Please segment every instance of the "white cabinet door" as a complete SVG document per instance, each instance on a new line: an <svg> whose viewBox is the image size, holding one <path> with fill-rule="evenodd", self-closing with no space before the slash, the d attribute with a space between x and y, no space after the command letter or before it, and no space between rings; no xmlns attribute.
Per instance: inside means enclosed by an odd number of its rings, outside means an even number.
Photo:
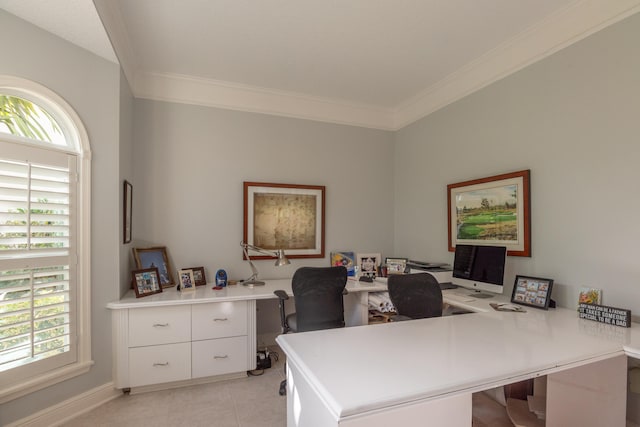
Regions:
<svg viewBox="0 0 640 427"><path fill-rule="evenodd" d="M236 301L234 302L222 302L202 304L194 304L192 307L192 340L195 341L216 338L229 337L247 335L247 301Z"/></svg>
<svg viewBox="0 0 640 427"><path fill-rule="evenodd" d="M188 304L179 306L173 306L130 309L129 316L129 347L133 347L164 344L168 343L187 342L191 340L191 308Z"/></svg>
<svg viewBox="0 0 640 427"><path fill-rule="evenodd" d="M190 379L191 375L191 343L173 344L132 348L129 350L129 367L130 387Z"/></svg>
<svg viewBox="0 0 640 427"><path fill-rule="evenodd" d="M245 371L251 369L247 365L247 336L241 336L241 337L225 338L211 340L192 342L192 375L194 378L218 375Z"/></svg>

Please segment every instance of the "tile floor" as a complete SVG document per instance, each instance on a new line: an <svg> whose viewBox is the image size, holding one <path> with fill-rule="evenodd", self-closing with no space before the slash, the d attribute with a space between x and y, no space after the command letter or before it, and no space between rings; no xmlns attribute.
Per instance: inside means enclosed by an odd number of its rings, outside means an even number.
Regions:
<svg viewBox="0 0 640 427"><path fill-rule="evenodd" d="M279 384L285 377L283 367L284 355L280 352L280 360L272 364L271 368L264 371L263 375L162 391L121 396L64 424L63 427L150 426L158 427L169 426L176 427L180 426L235 427L286 427L286 397L278 395Z"/></svg>

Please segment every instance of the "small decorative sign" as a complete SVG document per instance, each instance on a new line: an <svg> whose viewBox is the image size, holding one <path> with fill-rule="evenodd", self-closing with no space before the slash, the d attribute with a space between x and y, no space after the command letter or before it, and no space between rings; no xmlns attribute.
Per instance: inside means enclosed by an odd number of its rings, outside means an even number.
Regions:
<svg viewBox="0 0 640 427"><path fill-rule="evenodd" d="M618 326L627 327L631 327L631 312L630 310L594 304L579 303L579 317L584 319L591 320L607 324Z"/></svg>

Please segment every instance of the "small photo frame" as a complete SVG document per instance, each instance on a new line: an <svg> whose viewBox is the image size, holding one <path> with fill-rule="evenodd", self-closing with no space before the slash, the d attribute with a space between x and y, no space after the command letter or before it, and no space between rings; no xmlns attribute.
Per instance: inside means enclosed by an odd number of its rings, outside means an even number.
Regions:
<svg viewBox="0 0 640 427"><path fill-rule="evenodd" d="M196 285L193 271L190 269L182 269L184 270L179 270L178 275L179 281L180 291L191 291L195 290Z"/></svg>
<svg viewBox="0 0 640 427"><path fill-rule="evenodd" d="M138 298L162 292L162 288L159 276L158 269L154 267L145 269L134 270L132 273L132 277L136 298Z"/></svg>
<svg viewBox="0 0 640 427"><path fill-rule="evenodd" d="M137 269L157 268L160 280L161 286L165 288L174 286L174 277L171 272L167 254L166 247L153 247L149 248L134 248L132 249Z"/></svg>
<svg viewBox="0 0 640 427"><path fill-rule="evenodd" d="M407 258L386 258L385 263L387 267L387 275L398 274L404 274L405 272L408 260Z"/></svg>
<svg viewBox="0 0 640 427"><path fill-rule="evenodd" d="M195 282L195 286L201 286L206 285L206 279L204 267L191 267L193 268L182 269L185 270L192 270Z"/></svg>
<svg viewBox="0 0 640 427"><path fill-rule="evenodd" d="M381 253L359 253L357 256L357 264L359 272L359 277L368 277L372 279L375 279L377 275L377 269L381 262Z"/></svg>
<svg viewBox="0 0 640 427"><path fill-rule="evenodd" d="M544 278L533 277L517 275L515 279L511 300L512 303L534 307L547 310L550 302L553 284L553 280Z"/></svg>

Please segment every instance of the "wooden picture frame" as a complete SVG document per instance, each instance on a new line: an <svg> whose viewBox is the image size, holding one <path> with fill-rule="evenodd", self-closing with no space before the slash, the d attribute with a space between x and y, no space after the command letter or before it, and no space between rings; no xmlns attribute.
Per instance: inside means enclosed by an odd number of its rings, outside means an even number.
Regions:
<svg viewBox="0 0 640 427"><path fill-rule="evenodd" d="M136 270L132 271L132 279L134 291L137 299L138 298L163 292L160 281L158 270L156 267Z"/></svg>
<svg viewBox="0 0 640 427"><path fill-rule="evenodd" d="M550 279L526 276L516 275L512 293L511 302L516 304L529 306L542 309L547 310L549 306L554 281Z"/></svg>
<svg viewBox="0 0 640 427"><path fill-rule="evenodd" d="M531 257L530 198L530 170L515 172L447 185L448 225L448 237L449 251L454 251L456 244L507 246L507 255Z"/></svg>
<svg viewBox="0 0 640 427"><path fill-rule="evenodd" d="M398 257L390 258L388 257L384 260L387 267L387 275L400 274L404 274L407 266L408 258L396 258Z"/></svg>
<svg viewBox="0 0 640 427"><path fill-rule="evenodd" d="M197 286L202 286L207 284L206 280L205 271L204 267L190 267L192 268L182 269L185 270L192 270L194 278L195 284Z"/></svg>
<svg viewBox="0 0 640 427"><path fill-rule="evenodd" d="M193 271L192 269L183 269L178 271L178 280L180 291L194 291L196 287Z"/></svg>
<svg viewBox="0 0 640 427"><path fill-rule="evenodd" d="M123 244L131 243L132 237L132 199L133 201L132 192L132 184L126 180L124 180L123 187Z"/></svg>
<svg viewBox="0 0 640 427"><path fill-rule="evenodd" d="M373 279L377 278L377 269L380 265L382 261L381 254L379 253L357 253L357 264L359 275L359 277L367 277Z"/></svg>
<svg viewBox="0 0 640 427"><path fill-rule="evenodd" d="M244 240L247 244L271 251L284 250L288 258L325 258L325 186L248 182L244 182ZM248 249L251 259L268 259L272 257Z"/></svg>
<svg viewBox="0 0 640 427"><path fill-rule="evenodd" d="M152 247L150 248L134 248L132 249L137 268L140 269L157 267L161 285L164 289L175 285L174 278L168 259L166 247Z"/></svg>

